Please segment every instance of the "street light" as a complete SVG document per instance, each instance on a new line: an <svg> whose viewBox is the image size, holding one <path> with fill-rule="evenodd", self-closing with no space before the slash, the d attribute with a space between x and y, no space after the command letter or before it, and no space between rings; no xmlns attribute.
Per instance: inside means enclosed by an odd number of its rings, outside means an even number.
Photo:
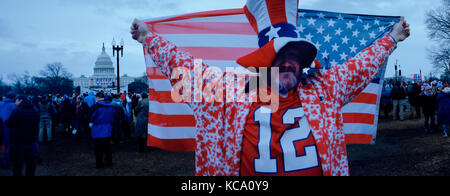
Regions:
<svg viewBox="0 0 450 196"><path fill-rule="evenodd" d="M120 45L116 45L116 44L114 37L112 43L113 53L113 57L115 57L117 51L117 85L116 83L117 89L117 94L120 94L120 75L119 58L119 52L121 55L121 57L123 57L124 43L123 39L121 40Z"/></svg>

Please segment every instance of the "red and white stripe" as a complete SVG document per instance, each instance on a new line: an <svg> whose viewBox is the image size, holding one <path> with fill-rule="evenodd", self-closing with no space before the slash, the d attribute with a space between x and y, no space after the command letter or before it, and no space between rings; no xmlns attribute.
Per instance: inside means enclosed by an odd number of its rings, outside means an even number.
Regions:
<svg viewBox="0 0 450 196"><path fill-rule="evenodd" d="M144 20L149 26L151 31L160 35L191 54L196 58L202 59L205 64L220 68L224 73L227 67L240 67L235 61L240 57L258 49L257 35L248 22L243 9L224 10L203 12L191 14ZM174 102L171 98L171 85L169 81L154 64L149 55L144 53L147 67L147 73L149 80L150 108L148 146L154 146L169 151L195 151L195 119L192 111L187 104ZM344 129L346 133L347 144L368 144L373 143L377 132L378 108L381 91L381 85L372 83L353 101L344 108ZM258 24L258 26L265 26L265 24Z"/></svg>

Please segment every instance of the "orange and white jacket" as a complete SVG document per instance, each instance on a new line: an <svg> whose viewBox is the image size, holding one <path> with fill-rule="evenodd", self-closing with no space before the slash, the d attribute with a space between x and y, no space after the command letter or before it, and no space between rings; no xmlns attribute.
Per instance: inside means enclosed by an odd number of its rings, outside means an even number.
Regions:
<svg viewBox="0 0 450 196"><path fill-rule="evenodd" d="M385 35L371 45L343 64L335 66L330 69L318 72L308 85L299 85L298 90L300 99L315 138L323 175L328 176L349 176L349 171L343 126L342 107L348 103L363 91L374 78L381 67L396 48L396 43L390 35ZM210 102L202 101L189 103L194 112L197 130L196 137L196 175L203 176L238 176L240 169L240 159L245 121L252 103L248 102ZM155 34L150 34L145 38L144 50L167 77L171 76L178 66L191 71L190 76L194 78L194 57L178 48L174 44ZM172 86L179 83L180 79L171 79ZM195 87L193 78L187 86ZM208 87L208 80L203 81L203 87ZM209 66L203 64L202 71L206 70Z"/></svg>

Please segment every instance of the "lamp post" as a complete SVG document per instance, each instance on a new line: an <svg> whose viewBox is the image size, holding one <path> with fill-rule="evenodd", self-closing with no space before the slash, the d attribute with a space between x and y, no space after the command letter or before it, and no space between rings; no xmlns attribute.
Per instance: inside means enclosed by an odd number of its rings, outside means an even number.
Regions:
<svg viewBox="0 0 450 196"><path fill-rule="evenodd" d="M395 82L399 81L398 80L398 60L396 60L395 67Z"/></svg>
<svg viewBox="0 0 450 196"><path fill-rule="evenodd" d="M119 58L119 54L120 52L122 58L123 56L124 44L123 39L121 40L120 45L117 45L113 37L112 45L113 51L113 57L115 57L117 51L117 85L116 83L117 89L117 94L120 94L120 73Z"/></svg>

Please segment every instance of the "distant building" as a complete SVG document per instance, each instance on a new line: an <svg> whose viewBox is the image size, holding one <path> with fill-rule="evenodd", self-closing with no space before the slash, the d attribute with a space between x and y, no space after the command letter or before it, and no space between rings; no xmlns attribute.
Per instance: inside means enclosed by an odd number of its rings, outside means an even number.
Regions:
<svg viewBox="0 0 450 196"><path fill-rule="evenodd" d="M395 81L404 82L413 82L422 81L417 79L416 79L412 77L398 76L397 78L395 77L387 77L383 80L386 82L390 81L395 82Z"/></svg>
<svg viewBox="0 0 450 196"><path fill-rule="evenodd" d="M76 87L80 86L81 92L82 93L93 91L95 91L116 92L117 80L115 68L112 61L110 57L106 52L105 47L103 43L102 52L98 57L95 63L94 69L94 73L92 77L87 77L83 75L79 78L73 78L75 88ZM121 92L128 91L128 85L133 82L137 78L130 77L126 74L120 77L120 86Z"/></svg>

